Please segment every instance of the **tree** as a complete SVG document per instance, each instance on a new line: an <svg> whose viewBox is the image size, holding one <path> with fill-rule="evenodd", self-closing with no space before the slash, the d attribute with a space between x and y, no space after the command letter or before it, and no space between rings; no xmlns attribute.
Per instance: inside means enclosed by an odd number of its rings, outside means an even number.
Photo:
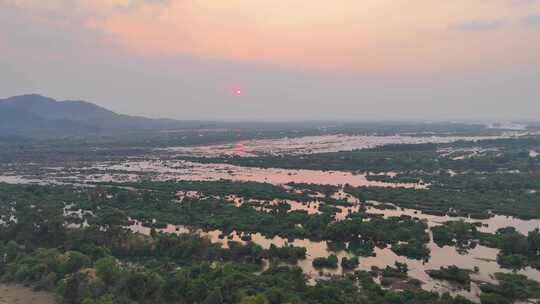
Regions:
<svg viewBox="0 0 540 304"><path fill-rule="evenodd" d="M18 253L19 247L19 245L14 241L9 241L6 246L5 250L6 258L5 257L6 263L9 263L15 261L16 258Z"/></svg>
<svg viewBox="0 0 540 304"><path fill-rule="evenodd" d="M511 301L500 295L492 293L482 293L480 297L481 303L482 304L508 304L512 303Z"/></svg>
<svg viewBox="0 0 540 304"><path fill-rule="evenodd" d="M532 253L534 255L540 255L540 231L537 227L535 230L529 232L527 237L529 249Z"/></svg>
<svg viewBox="0 0 540 304"><path fill-rule="evenodd" d="M79 273L76 273L69 276L65 279L65 284L63 288L62 296L63 296L64 303L69 304L76 304L81 302L81 296L79 292L80 290L80 286L84 279L83 274Z"/></svg>
<svg viewBox="0 0 540 304"><path fill-rule="evenodd" d="M279 304L284 302L285 298L285 297L282 290L278 288L274 287L270 287L265 293L266 297L268 300L270 304Z"/></svg>
<svg viewBox="0 0 540 304"><path fill-rule="evenodd" d="M114 300L112 295L111 294L108 294L104 295L95 300L94 300L90 298L85 298L82 302L82 304L114 304Z"/></svg>
<svg viewBox="0 0 540 304"><path fill-rule="evenodd" d="M202 301L207 297L209 288L208 284L205 279L201 278L196 278L198 279L191 280L189 283L187 290L190 299L194 302L198 302Z"/></svg>
<svg viewBox="0 0 540 304"><path fill-rule="evenodd" d="M1 241L0 243L0 276L4 274L6 264L5 257L5 247L3 243Z"/></svg>
<svg viewBox="0 0 540 304"><path fill-rule="evenodd" d="M165 281L164 280L161 276L155 272L151 271L153 272L147 272L145 275L145 289L144 298L147 300L151 300L152 303L154 303L160 298Z"/></svg>
<svg viewBox="0 0 540 304"><path fill-rule="evenodd" d="M112 285L117 278L121 271L119 265L114 257L106 257L100 259L96 261L95 266L97 276L101 278L107 285Z"/></svg>
<svg viewBox="0 0 540 304"><path fill-rule="evenodd" d="M215 288L212 292L211 291L204 301L203 304L219 304L223 303L223 297L220 289Z"/></svg>
<svg viewBox="0 0 540 304"><path fill-rule="evenodd" d="M90 258L87 256L77 251L68 251L58 257L58 265L60 273L65 274L73 273L90 264Z"/></svg>
<svg viewBox="0 0 540 304"><path fill-rule="evenodd" d="M341 261L341 267L345 270L352 270L358 267L359 261L358 257L354 256L356 257L349 258L347 257L343 257Z"/></svg>
<svg viewBox="0 0 540 304"><path fill-rule="evenodd" d="M145 290L145 277L143 273L137 272L130 272L127 276L123 286L125 289L126 296L130 299L134 301L142 302L144 300Z"/></svg>
<svg viewBox="0 0 540 304"><path fill-rule="evenodd" d="M241 304L269 304L268 299L262 294L258 294L256 295L243 297L240 303Z"/></svg>
<svg viewBox="0 0 540 304"><path fill-rule="evenodd" d="M399 272L406 274L408 273L408 265L406 263L402 263L397 261L396 260L395 265Z"/></svg>
<svg viewBox="0 0 540 304"><path fill-rule="evenodd" d="M184 272L180 271L166 278L162 291L162 295L165 300L171 302L179 301L177 300L183 298L186 296L187 285L188 283L188 278Z"/></svg>
<svg viewBox="0 0 540 304"><path fill-rule="evenodd" d="M502 250L505 254L520 254L527 255L529 250L529 244L527 239L523 234L515 233L504 234L501 239L501 243L500 246Z"/></svg>

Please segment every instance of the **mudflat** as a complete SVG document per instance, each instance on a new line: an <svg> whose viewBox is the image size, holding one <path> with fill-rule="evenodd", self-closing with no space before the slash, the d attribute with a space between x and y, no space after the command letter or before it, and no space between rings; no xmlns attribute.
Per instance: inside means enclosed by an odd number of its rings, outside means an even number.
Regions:
<svg viewBox="0 0 540 304"><path fill-rule="evenodd" d="M8 284L0 284L0 304L56 304L55 299L53 293L41 292L35 292L30 288L18 285Z"/></svg>

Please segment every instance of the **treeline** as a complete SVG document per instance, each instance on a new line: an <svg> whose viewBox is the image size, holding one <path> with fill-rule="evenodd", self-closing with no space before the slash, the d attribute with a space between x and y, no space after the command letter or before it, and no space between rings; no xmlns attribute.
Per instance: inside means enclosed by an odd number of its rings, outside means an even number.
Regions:
<svg viewBox="0 0 540 304"><path fill-rule="evenodd" d="M400 207L406 208L417 209L429 214L438 215L463 216L481 219L488 218L492 216L489 211L493 214L506 215L512 216L524 219L533 219L540 218L540 205L536 202L540 201L540 192L528 191L521 189L514 190L508 188L468 190L448 189L441 187L433 187L427 190L396 188L379 188L357 187L346 186L345 191L353 195L362 201L372 200L384 203L392 203Z"/></svg>

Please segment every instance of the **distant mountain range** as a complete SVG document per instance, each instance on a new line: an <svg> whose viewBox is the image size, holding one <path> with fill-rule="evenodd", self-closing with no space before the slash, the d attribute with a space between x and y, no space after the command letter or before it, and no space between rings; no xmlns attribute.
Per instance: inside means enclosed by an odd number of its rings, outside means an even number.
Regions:
<svg viewBox="0 0 540 304"><path fill-rule="evenodd" d="M192 122L185 122L169 119L152 119L141 117L118 114L107 109L85 101L61 101L35 94L12 97L0 100L0 136L26 136L30 137L53 136L72 136L105 135L137 131L169 129L192 127L198 123Z"/></svg>
<svg viewBox="0 0 540 304"><path fill-rule="evenodd" d="M491 134L499 130L488 128L481 124L434 122L430 123L416 122L328 122L306 121L289 122L229 121L199 121L164 119L153 119L137 116L119 114L89 102L77 100L58 101L54 99L35 94L30 94L0 99L0 141L11 142L15 139L41 139L71 137L100 138L121 136L134 133L139 140L143 132L151 138L155 138L157 131L182 130L181 137L185 136L185 131L194 131L192 135L197 137L200 130L213 130L217 132L233 131L227 139L236 138L240 131L244 131L244 138L260 137L262 132L268 137L276 137L306 135L335 134L384 134L436 132L462 134ZM223 134L214 134L214 141L224 141ZM181 134L177 132L168 132L162 134Z"/></svg>

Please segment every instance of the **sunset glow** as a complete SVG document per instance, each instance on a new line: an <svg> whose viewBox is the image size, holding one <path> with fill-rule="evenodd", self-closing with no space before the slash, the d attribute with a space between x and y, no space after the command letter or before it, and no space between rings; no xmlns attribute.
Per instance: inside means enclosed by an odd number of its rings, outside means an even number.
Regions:
<svg viewBox="0 0 540 304"><path fill-rule="evenodd" d="M314 303L343 304L420 304L538 303L540 289L540 0L0 0L0 257L0 303L77 304L216 303L239 304Z"/></svg>
<svg viewBox="0 0 540 304"><path fill-rule="evenodd" d="M190 101L199 107L195 115L204 115L206 109L217 105L228 96L245 96L245 89L230 87L233 80L250 87L250 104L229 115L252 111L268 114L280 108L272 105L278 102L300 114L311 116L305 110L320 106L318 113L329 113L344 109L339 115L367 115L366 108L386 115L388 108L409 111L420 108L448 113L454 100L468 100L464 105L480 109L499 100L518 100L528 91L527 103L513 109L526 109L533 101L534 84L540 67L540 0L345 0L334 2L319 0L293 0L281 2L268 0L196 1L164 0L5 0L0 2L0 65L11 76L1 80L12 95L28 90L45 91L55 96L78 97L80 90L88 90L87 98L102 99L113 94L115 99L131 99L133 104L116 109L123 111L146 108L145 100L154 99L153 92L168 100ZM130 79L138 84L122 88L111 85L121 79ZM14 75L20 79L21 90L11 84ZM63 67L52 79L47 70ZM329 105L322 99L331 99L343 106ZM358 106L355 113L345 109L352 105ZM85 63L84 74L78 67Z"/></svg>
<svg viewBox="0 0 540 304"><path fill-rule="evenodd" d="M295 0L281 3L268 0L254 1L250 0L220 1L207 0L195 1L162 1L82 0L79 5L82 25L90 30L106 33L112 43L131 52L152 56L172 56L180 54L282 64L292 64L315 68L358 70L366 70L374 72L427 69L446 69L467 68L472 62L476 65L499 64L540 63L538 45L531 46L530 39L538 40L537 30L523 24L522 20L533 13L540 13L540 2L503 0L483 1L458 0L454 1L426 0L411 1L403 0L389 0L341 1L337 4L319 0ZM48 1L46 6L41 1L21 0L12 2L46 12L64 10L63 1ZM50 23L52 19L40 17L38 21ZM514 56L518 51L522 56Z"/></svg>

